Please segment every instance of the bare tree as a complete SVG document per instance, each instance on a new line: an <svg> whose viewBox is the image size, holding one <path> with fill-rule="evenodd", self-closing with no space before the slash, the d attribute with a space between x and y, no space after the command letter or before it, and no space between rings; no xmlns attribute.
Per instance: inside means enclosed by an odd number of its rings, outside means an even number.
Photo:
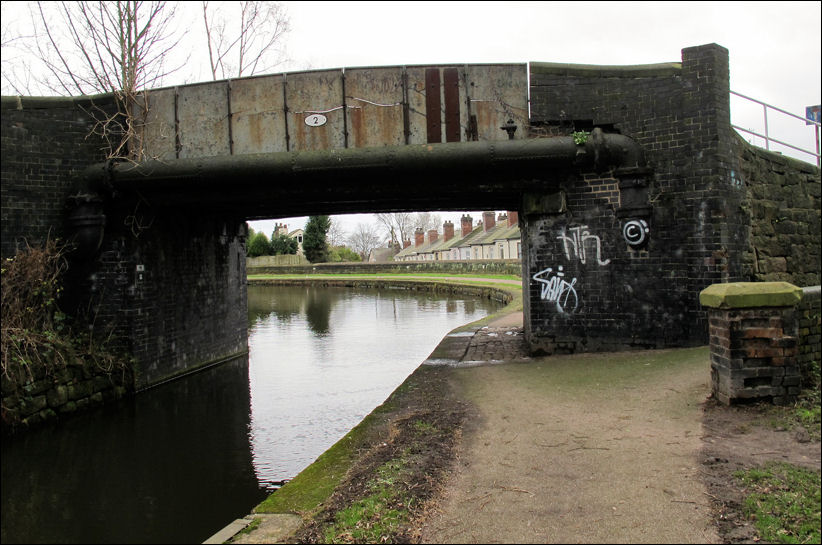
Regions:
<svg viewBox="0 0 822 545"><path fill-rule="evenodd" d="M406 212L401 212L397 213L380 213L374 214L379 224L383 226L388 232L388 238L392 244L401 248L404 240L410 240L414 227L414 214Z"/></svg>
<svg viewBox="0 0 822 545"><path fill-rule="evenodd" d="M239 2L231 2L225 7L210 7L207 1L202 1L202 11L207 39L211 74L214 80L235 77L248 76L269 71L286 60L283 45L284 37L290 30L290 23L284 7L279 3L260 0L244 0ZM240 17L237 27L227 28L227 18L223 12L228 7L239 10Z"/></svg>
<svg viewBox="0 0 822 545"><path fill-rule="evenodd" d="M340 246L344 244L347 238L347 234L338 218L330 216L331 224L326 236L330 246Z"/></svg>
<svg viewBox="0 0 822 545"><path fill-rule="evenodd" d="M30 4L32 36L3 36L4 50L7 40L24 53L33 65L25 72L32 75L32 82L15 82L11 79L20 73L20 67L27 68L26 60L4 58L4 78L9 86L17 91L31 91L33 87L58 95L87 95L109 93L114 94L116 107L114 112L95 107L90 113L96 122L94 132L104 137L109 144L108 157L142 159L142 132L148 107L138 102L145 100L143 90L160 85L162 80L182 66L166 68L166 60L183 36L171 28L177 4L156 0L150 2L130 0L111 2L38 2Z"/></svg>
<svg viewBox="0 0 822 545"><path fill-rule="evenodd" d="M30 63L26 61L24 48L26 43L33 38L33 34L22 34L19 28L13 26L11 10L16 8L9 2L2 2L2 39L0 40L2 49L2 70L0 74L2 78L2 87L4 95L9 91L19 95L31 95L32 83L32 71Z"/></svg>
<svg viewBox="0 0 822 545"><path fill-rule="evenodd" d="M369 224L359 223L353 234L349 237L348 242L352 249L357 252L364 261L367 260L371 251L381 245L381 239L378 227L373 224Z"/></svg>
<svg viewBox="0 0 822 545"><path fill-rule="evenodd" d="M443 221L439 214L428 212L418 212L414 221L415 228L422 228L426 232L429 230L434 229L438 230L442 227Z"/></svg>

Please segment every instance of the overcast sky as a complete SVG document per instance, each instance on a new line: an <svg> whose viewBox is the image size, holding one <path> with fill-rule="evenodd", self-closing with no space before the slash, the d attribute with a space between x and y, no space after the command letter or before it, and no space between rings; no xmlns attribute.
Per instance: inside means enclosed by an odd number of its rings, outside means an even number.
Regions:
<svg viewBox="0 0 822 545"><path fill-rule="evenodd" d="M681 49L714 42L730 50L730 89L804 117L805 106L820 104L821 54L820 2L286 2L293 29L288 40L289 55L293 60L287 69L322 68L411 64L548 62L621 65L681 62ZM814 129L800 121L770 111L768 122L771 136L808 149L814 146ZM743 127L764 133L763 107L736 98L732 100L732 122ZM351 228L369 217L346 217L345 226ZM810 156L782 148L787 154L809 160ZM287 221L289 228L302 226L299 219ZM444 216L458 224L459 213Z"/></svg>
<svg viewBox="0 0 822 545"><path fill-rule="evenodd" d="M410 64L551 62L612 65L623 65L680 62L683 48L715 42L729 50L731 89L804 117L805 107L820 104L822 45L820 2L337 2L284 2L293 27L286 40L290 62L276 71ZM814 148L814 129L803 122L771 111L768 118L770 136L809 149ZM732 123L764 133L763 107L732 97ZM201 79L208 79L207 64L193 55L190 67L202 66ZM343 222L347 230L370 217L354 215ZM271 233L274 222L253 222L252 227ZM198 32L200 19L195 10L191 16L191 34ZM302 227L305 218L286 220L290 228ZM784 153L811 161L809 156L783 148ZM22 2L13 2L11 11L21 11ZM3 1L3 15L6 19L10 4ZM200 2L187 2L186 9L196 8ZM459 213L442 218L458 220Z"/></svg>

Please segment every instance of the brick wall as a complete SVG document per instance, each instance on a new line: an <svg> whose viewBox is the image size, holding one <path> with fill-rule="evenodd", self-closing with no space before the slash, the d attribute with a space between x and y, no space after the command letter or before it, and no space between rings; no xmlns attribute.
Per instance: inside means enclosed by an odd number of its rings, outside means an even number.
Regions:
<svg viewBox="0 0 822 545"><path fill-rule="evenodd" d="M34 246L49 237L63 237L67 198L72 194L73 176L89 165L104 161L106 145L103 141L90 135L95 123L85 111L92 107L92 101L68 98L33 98L3 97L0 106L2 157L0 192L2 199L2 257L9 257L28 243ZM102 96L94 99L94 107L111 108L109 97Z"/></svg>
<svg viewBox="0 0 822 545"><path fill-rule="evenodd" d="M820 358L820 286L801 289L792 284L784 282L749 282L730 284L718 284L707 287L700 295L700 300L707 308L710 325L711 370L713 395L721 402L728 404L741 400L767 398L780 405L794 401L802 388L817 387Z"/></svg>
<svg viewBox="0 0 822 545"><path fill-rule="evenodd" d="M89 298L83 302L94 317L95 327L102 336L112 331L135 360L135 388L140 389L247 352L245 221L237 218L219 218L182 211L148 207L144 204L135 223L127 223L133 208L110 207L107 212L115 221L108 227L100 253L73 281Z"/></svg>
<svg viewBox="0 0 822 545"><path fill-rule="evenodd" d="M105 233L100 250L89 259L70 259L61 306L68 312L87 316L96 334L108 338L135 357L134 386L139 389L247 351L245 240L247 233L244 218L207 216L194 208L186 210L168 208L123 191L115 196L102 194L106 219ZM2 256L9 256L27 240L33 244L48 236L66 236L67 198L76 193L79 186L78 174L87 167L105 160L105 143L90 136L94 122L87 113L89 102L68 98L38 99L4 97L2 101ZM105 106L105 96L94 103Z"/></svg>
<svg viewBox="0 0 822 545"><path fill-rule="evenodd" d="M710 336L712 391L717 400L727 404L740 399L770 398L776 404L784 404L794 401L800 392L801 378L797 359L798 347L794 309L790 307L764 308L710 309Z"/></svg>
<svg viewBox="0 0 822 545"><path fill-rule="evenodd" d="M728 68L728 51L715 44L683 49L681 63L631 67L597 67L536 63L531 64L532 134L564 135L597 127L628 136L641 145L652 175L635 183L616 172L585 174L582 178L556 173L554 194L524 201L525 222L521 221L528 294L524 303L532 318L525 333L533 350L544 352L694 345L707 343L707 316L697 301L699 292L712 283L753 280L752 237L749 179L765 184L784 184L795 196L800 193L785 169L751 165L754 152L741 153L737 135L730 126ZM777 238L787 254L815 252L818 275L819 209L818 198L800 212L808 223L814 219L810 209L815 206L816 233L800 240L787 237L793 225L780 226ZM630 221L644 228L647 238L644 245L629 244L624 232ZM800 284L819 283L818 276L790 277ZM806 180L803 196L819 192ZM585 245L584 253L576 250L577 243ZM787 181L774 182L772 176L780 176ZM763 173L757 178L746 173L754 171ZM601 259L591 259L597 248ZM787 250L795 240L798 248Z"/></svg>

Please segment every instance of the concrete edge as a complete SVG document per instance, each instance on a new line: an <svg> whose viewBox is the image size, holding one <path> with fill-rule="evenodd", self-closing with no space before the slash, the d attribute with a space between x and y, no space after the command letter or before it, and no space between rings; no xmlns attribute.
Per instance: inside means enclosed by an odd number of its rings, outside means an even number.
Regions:
<svg viewBox="0 0 822 545"><path fill-rule="evenodd" d="M249 515L241 519L237 519L230 523L202 543L204 544L221 544L227 541L246 528L253 520Z"/></svg>

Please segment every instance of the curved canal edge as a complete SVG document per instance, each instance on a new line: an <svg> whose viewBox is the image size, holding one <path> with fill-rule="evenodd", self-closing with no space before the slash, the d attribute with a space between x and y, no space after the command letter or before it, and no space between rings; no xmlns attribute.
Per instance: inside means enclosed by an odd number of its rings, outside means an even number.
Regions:
<svg viewBox="0 0 822 545"><path fill-rule="evenodd" d="M507 303L502 309L481 319L456 328L447 334L432 352L396 390L347 434L296 476L258 505L251 514L232 522L204 542L208 544L229 542L266 543L280 542L295 532L320 505L327 500L349 472L363 457L386 443L399 421L408 419L408 407L420 404L419 395L431 396L447 403L449 384L443 373L450 367L479 364L470 357L472 340L483 334L495 336L511 333L522 325L522 282L478 277L410 277L406 275L396 278L390 276L345 278L312 275L300 278L249 277L248 282L255 285L310 286L360 288L405 289L438 293L474 295ZM450 407L445 411L458 414L465 409ZM523 357L522 353L515 350L511 353L514 357Z"/></svg>

